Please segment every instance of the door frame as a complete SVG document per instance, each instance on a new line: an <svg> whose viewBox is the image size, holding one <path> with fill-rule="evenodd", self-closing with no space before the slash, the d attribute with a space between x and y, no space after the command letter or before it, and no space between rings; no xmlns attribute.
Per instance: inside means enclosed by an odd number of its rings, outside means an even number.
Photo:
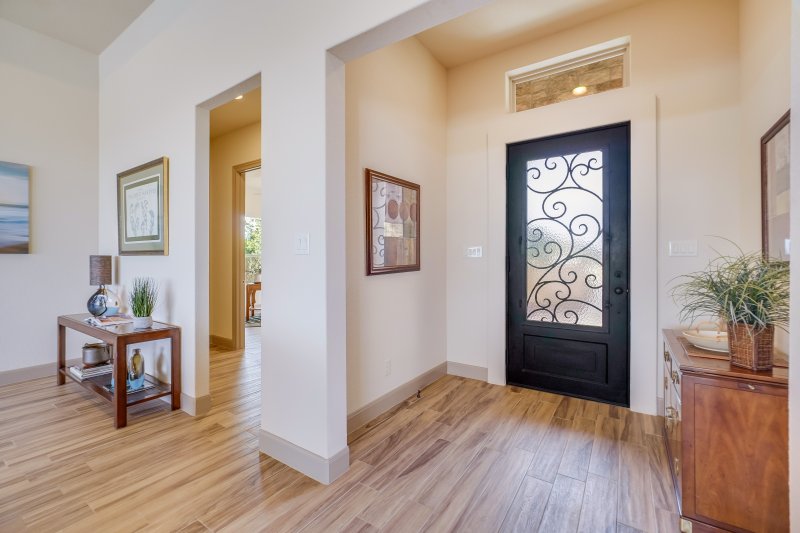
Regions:
<svg viewBox="0 0 800 533"><path fill-rule="evenodd" d="M244 270L244 228L246 187L245 186L245 173L261 168L261 158L234 166L232 170L232 218L233 235L232 242L232 321L233 349L238 350L244 348L244 331L245 327L244 296L245 275Z"/></svg>
<svg viewBox="0 0 800 533"><path fill-rule="evenodd" d="M518 113L509 113L492 122L488 127L487 145L488 149L487 166L488 170L487 207L488 212L487 245L488 280L486 297L487 361L489 383L506 383L506 178L506 144L628 121L631 125L630 258L630 325L629 336L630 358L629 374L630 406L632 410L656 415L659 370L658 297L658 254L657 101L654 94L627 87Z"/></svg>

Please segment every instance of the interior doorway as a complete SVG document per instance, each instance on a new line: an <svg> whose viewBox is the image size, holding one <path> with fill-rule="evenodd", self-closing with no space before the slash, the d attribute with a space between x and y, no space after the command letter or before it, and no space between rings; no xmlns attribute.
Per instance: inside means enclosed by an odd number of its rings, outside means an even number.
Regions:
<svg viewBox="0 0 800 533"><path fill-rule="evenodd" d="M210 111L209 198L209 345L219 350L243 350L247 342L258 336L245 335L245 326L260 326L259 292L261 277L261 242L260 238L261 208L261 102L260 87L233 97L228 101Z"/></svg>

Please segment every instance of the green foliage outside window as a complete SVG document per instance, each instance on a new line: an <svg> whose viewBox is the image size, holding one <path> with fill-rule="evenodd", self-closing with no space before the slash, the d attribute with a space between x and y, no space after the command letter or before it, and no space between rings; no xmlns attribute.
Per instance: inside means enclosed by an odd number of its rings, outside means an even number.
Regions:
<svg viewBox="0 0 800 533"><path fill-rule="evenodd" d="M254 282L262 270L261 260L262 240L262 232L261 219L257 218L245 217L245 260L246 282Z"/></svg>

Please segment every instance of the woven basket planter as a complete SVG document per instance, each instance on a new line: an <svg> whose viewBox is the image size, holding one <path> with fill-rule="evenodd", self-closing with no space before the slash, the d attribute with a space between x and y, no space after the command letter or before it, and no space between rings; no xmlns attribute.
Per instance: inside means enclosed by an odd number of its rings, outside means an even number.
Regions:
<svg viewBox="0 0 800 533"><path fill-rule="evenodd" d="M770 325L762 329L758 330L748 325L737 323L728 323L728 338L731 364L735 366L749 369L754 371L769 370L773 368L774 327Z"/></svg>

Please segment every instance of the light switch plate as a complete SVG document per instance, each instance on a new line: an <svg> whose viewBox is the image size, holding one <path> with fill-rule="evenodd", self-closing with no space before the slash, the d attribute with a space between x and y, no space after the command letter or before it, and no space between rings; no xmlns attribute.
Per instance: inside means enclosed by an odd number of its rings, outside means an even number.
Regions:
<svg viewBox="0 0 800 533"><path fill-rule="evenodd" d="M676 257L693 257L698 255L698 240L677 240L675 241L669 241L669 256Z"/></svg>
<svg viewBox="0 0 800 533"><path fill-rule="evenodd" d="M468 247L466 250L466 256L470 258L478 258L482 257L482 248L481 246L477 246L475 247Z"/></svg>
<svg viewBox="0 0 800 533"><path fill-rule="evenodd" d="M309 235L308 233L296 233L294 240L294 255L309 255L310 252Z"/></svg>

